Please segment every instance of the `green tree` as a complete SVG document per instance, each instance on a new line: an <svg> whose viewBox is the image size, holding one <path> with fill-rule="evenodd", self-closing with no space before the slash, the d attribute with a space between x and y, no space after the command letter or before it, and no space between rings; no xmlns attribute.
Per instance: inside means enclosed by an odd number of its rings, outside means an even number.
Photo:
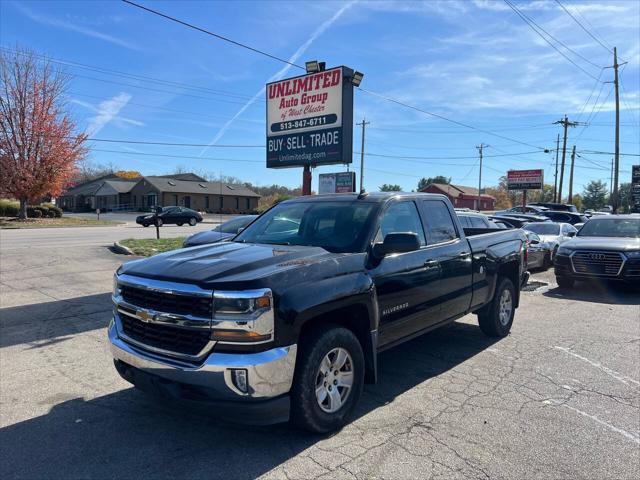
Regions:
<svg viewBox="0 0 640 480"><path fill-rule="evenodd" d="M400 186L396 184L384 184L378 188L382 192L389 192L400 191L402 190Z"/></svg>
<svg viewBox="0 0 640 480"><path fill-rule="evenodd" d="M575 205L578 210L579 211L583 211L583 200L580 194L574 194L572 200L573 205Z"/></svg>
<svg viewBox="0 0 640 480"><path fill-rule="evenodd" d="M619 186L620 210L618 211L621 213L629 213L630 211L632 199L631 192L632 194L632 184L629 182L625 183L621 183Z"/></svg>
<svg viewBox="0 0 640 480"><path fill-rule="evenodd" d="M598 209L605 206L608 189L606 183L600 180L594 180L585 185L582 195L582 202L585 209Z"/></svg>
<svg viewBox="0 0 640 480"><path fill-rule="evenodd" d="M422 190L432 183L447 184L451 184L451 177L447 177L440 175L433 177L423 177L418 183L418 191Z"/></svg>

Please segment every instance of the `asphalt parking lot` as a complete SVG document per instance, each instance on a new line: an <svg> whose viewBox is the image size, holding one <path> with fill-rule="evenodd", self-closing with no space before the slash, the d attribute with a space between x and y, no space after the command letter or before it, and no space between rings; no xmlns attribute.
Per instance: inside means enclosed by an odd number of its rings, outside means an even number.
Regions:
<svg viewBox="0 0 640 480"><path fill-rule="evenodd" d="M580 286L572 293L558 290L549 271L532 275L539 288L524 293L510 337L500 340L488 339L480 331L473 315L380 355L380 384L367 386L355 420L339 433L328 436L309 435L282 425L258 428L229 425L215 418L156 404L121 380L113 368L107 346L106 327L109 320L112 273L127 258L115 255L107 248L114 240L113 227L0 232L0 478L242 478L377 478L400 479L455 478L538 478L631 479L640 477L640 294L617 286ZM139 227L130 232L150 232Z"/></svg>

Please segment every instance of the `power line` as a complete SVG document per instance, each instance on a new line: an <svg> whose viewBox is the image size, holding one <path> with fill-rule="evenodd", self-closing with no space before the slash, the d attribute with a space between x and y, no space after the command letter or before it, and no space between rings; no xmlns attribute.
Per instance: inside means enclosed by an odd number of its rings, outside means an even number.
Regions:
<svg viewBox="0 0 640 480"><path fill-rule="evenodd" d="M538 28L567 49L597 68L602 68L571 49L543 29L532 20L524 14L513 4L508 0L503 0L523 21L549 45L577 68L587 75L596 80L596 77L575 62L538 31Z"/></svg>
<svg viewBox="0 0 640 480"><path fill-rule="evenodd" d="M610 53L613 51L603 43L593 34L574 16L569 11L559 0L555 0L558 5L589 35L592 38L606 50Z"/></svg>
<svg viewBox="0 0 640 480"><path fill-rule="evenodd" d="M370 95L378 97L384 100L425 114L469 129L490 135L509 141L541 150L544 150L544 148L501 135L491 131L478 128L443 116L411 105L395 99L359 87L360 90Z"/></svg>
<svg viewBox="0 0 640 480"><path fill-rule="evenodd" d="M208 144L186 143L173 143L167 142L145 141L124 140L114 139L92 138L90 137L85 140L90 141L111 143L132 144L149 145L170 146L193 147L198 147L209 146ZM243 145L221 144L217 144L212 146L218 148L265 148L265 145ZM68 139L73 137L64 137Z"/></svg>
<svg viewBox="0 0 640 480"><path fill-rule="evenodd" d="M235 45L295 67L304 70L306 68L276 56L218 34L178 19L144 6L140 5L129 0L121 0L124 2L136 7L187 27L228 42ZM405 103L377 93L360 88L360 90L371 95L377 96L386 100L423 113L461 126L517 143L543 150L544 148L532 145L504 136L499 135L492 132L480 129L448 118L442 115L436 114Z"/></svg>
<svg viewBox="0 0 640 480"><path fill-rule="evenodd" d="M305 67L296 64L258 49L213 32L186 22L147 7L140 5L129 0L121 0L125 3L154 14L187 27L201 32L232 44L246 49L270 58L287 64L300 69L305 70Z"/></svg>
<svg viewBox="0 0 640 480"><path fill-rule="evenodd" d="M177 155L163 154L159 154L140 152L133 152L123 151L104 149L92 149L92 151L130 155L148 156L168 158L193 159L198 160L226 161L240 162L247 163L259 163L263 164L264 162L260 160L252 160L229 158L202 157L194 156Z"/></svg>
<svg viewBox="0 0 640 480"><path fill-rule="evenodd" d="M0 50L14 54L24 56L32 56L42 62L49 62L57 64L104 74L141 81L146 81L168 86L184 88L212 94L247 100L251 98L251 95L242 94L200 86L154 77L126 72L69 60L51 58L41 54L21 52L7 47L0 46Z"/></svg>

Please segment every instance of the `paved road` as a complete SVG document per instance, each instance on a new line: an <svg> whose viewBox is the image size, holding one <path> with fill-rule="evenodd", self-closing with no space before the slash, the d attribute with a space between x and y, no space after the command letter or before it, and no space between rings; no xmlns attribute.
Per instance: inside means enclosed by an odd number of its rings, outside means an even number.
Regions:
<svg viewBox="0 0 640 480"><path fill-rule="evenodd" d="M25 248L52 249L60 248L95 247L113 245L113 242L129 238L155 238L156 232L154 227L145 228L135 224L128 223L114 226L25 229L0 229L0 245L3 251L12 251L17 254ZM193 227L169 225L161 227L160 232L162 238L174 237L190 235L199 231L212 229L216 225L200 223Z"/></svg>
<svg viewBox="0 0 640 480"><path fill-rule="evenodd" d="M473 315L380 355L380 384L366 388L356 419L339 433L328 436L309 435L282 425L259 429L229 425L220 420L157 405L119 378L112 367L105 332L111 309L109 298L112 273L125 258L112 254L95 238L79 246L72 230L30 230L23 245L14 237L6 249L4 231L0 260L0 478L200 478L241 479L258 477L283 479L352 478L422 479L433 478L540 478L631 479L640 477L640 305L639 294L613 287L583 287L568 294L557 289L548 273L535 274L533 279L552 283L524 294L511 336L497 342L481 335ZM37 232L56 239L47 249L35 249Z"/></svg>

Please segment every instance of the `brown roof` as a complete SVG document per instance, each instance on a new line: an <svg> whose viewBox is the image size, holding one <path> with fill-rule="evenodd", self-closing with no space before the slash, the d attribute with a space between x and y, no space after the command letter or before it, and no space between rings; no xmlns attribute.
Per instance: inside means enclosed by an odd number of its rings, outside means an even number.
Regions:
<svg viewBox="0 0 640 480"><path fill-rule="evenodd" d="M426 186L424 190L430 186L434 186L446 194L454 196L466 195L469 196L478 196L478 189L476 188L458 185L448 184L443 184L433 183ZM492 196L487 194L481 194L481 198L490 199L496 199Z"/></svg>

